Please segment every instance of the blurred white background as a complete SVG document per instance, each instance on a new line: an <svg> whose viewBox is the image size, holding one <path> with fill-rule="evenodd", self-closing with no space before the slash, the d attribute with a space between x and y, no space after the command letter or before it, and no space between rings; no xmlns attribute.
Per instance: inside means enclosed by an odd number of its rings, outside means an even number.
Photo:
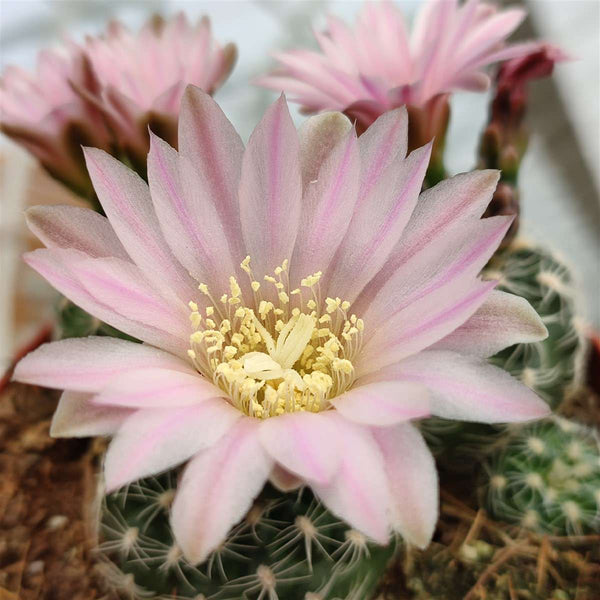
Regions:
<svg viewBox="0 0 600 600"><path fill-rule="evenodd" d="M524 3L532 15L520 32L520 37L539 37L559 45L578 60L559 65L552 80L535 84L529 120L532 138L521 172L522 201L525 231L556 248L574 267L582 286L581 310L589 322L600 328L600 196L600 121L600 2L596 0L543 0ZM247 138L266 106L277 95L251 85L252 79L268 70L273 64L269 56L270 50L302 45L316 46L310 27L323 28L328 10L350 21L362 4L357 1L278 0L216 1L147 0L127 1L96 0L0 0L0 70L10 63L32 68L38 50L58 43L65 34L79 40L87 33L100 33L110 18L118 19L136 29L155 11L166 15L183 10L192 18L207 14L211 17L215 34L221 42L234 41L239 49L238 62L230 79L215 96L242 136ZM446 156L449 169L456 172L472 169L479 134L486 119L487 96L467 93L455 95ZM9 158L0 182L0 223L5 241L7 228L22 219L15 165L23 160L20 153L4 138L0 143L2 154ZM10 348L12 309L8 300L0 298L0 345L3 359ZM1 259L3 297L10 291L14 249L9 252L5 242ZM412 14L420 2L400 2L408 15ZM294 110L295 118L300 122L303 118ZM45 201L41 190L38 202Z"/></svg>

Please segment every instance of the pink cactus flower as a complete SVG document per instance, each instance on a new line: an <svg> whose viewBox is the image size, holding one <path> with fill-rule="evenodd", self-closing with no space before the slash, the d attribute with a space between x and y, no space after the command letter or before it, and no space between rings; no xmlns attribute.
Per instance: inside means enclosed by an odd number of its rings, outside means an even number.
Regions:
<svg viewBox="0 0 600 600"><path fill-rule="evenodd" d="M210 21L205 16L195 25L190 24L185 14L181 13L168 21L155 16L135 35L120 23L114 22L109 25L106 36L87 38L83 46L98 82L94 89L85 88L80 91L106 114L110 124L117 134L119 143L145 161L149 143L147 125L176 146L177 119L182 96L187 84L196 85L208 93L214 93L232 71L236 57L236 48L232 43L222 47L212 35Z"/></svg>
<svg viewBox="0 0 600 600"><path fill-rule="evenodd" d="M55 177L86 196L91 188L80 146L84 144L109 149L109 136L102 117L98 110L83 103L72 87L70 82L76 80L83 81L85 58L80 49L70 43L64 48L59 51L45 50L39 54L36 71L33 75L18 67L10 66L4 72L0 81L0 127L5 134L24 147Z"/></svg>
<svg viewBox="0 0 600 600"><path fill-rule="evenodd" d="M91 187L80 145L99 147L115 153L116 148L127 153L129 159L143 170L149 146L148 125L172 144L177 145L177 120L182 95L187 83L196 85L212 94L227 77L235 62L236 49L230 44L222 48L212 35L208 19L204 18L192 26L182 13L167 21L155 16L135 35L119 23L111 23L105 35L98 37L88 37L82 45L69 41L58 51L40 52L36 74L32 75L17 67L7 67L0 82L0 122L3 131L27 149L55 176L85 195Z"/></svg>
<svg viewBox="0 0 600 600"><path fill-rule="evenodd" d="M154 135L148 160L149 184L102 150L86 150L88 169L107 217L83 208L38 206L28 212L29 225L48 248L26 254L26 261L61 292L84 309L144 343L97 337L63 340L40 347L17 364L15 380L65 390L53 419L53 436L113 435L103 467L108 491L187 461L172 508L172 528L184 555L194 564L203 561L247 510L268 479L284 490L302 484L310 486L331 511L372 539L384 545L393 530L421 548L429 544L437 519L438 491L434 461L412 420L429 415L483 422L525 421L547 415L548 407L533 392L505 372L488 364L485 358L511 344L544 339L547 330L526 300L494 289L496 281L483 281L478 275L509 228L511 217L480 218L499 179L495 170L459 175L420 194L431 146L407 154L407 114L404 108L388 112L358 139L348 119L338 112L312 117L296 132L283 96L269 108L246 146L212 98L191 85L183 97L179 127L179 152Z"/></svg>
<svg viewBox="0 0 600 600"><path fill-rule="evenodd" d="M491 82L484 68L496 62L530 53L537 44L529 43L507 46L504 41L519 26L526 13L520 9L497 10L495 6L475 0L468 0L460 7L457 0L430 0L418 14L410 38L402 12L390 0L366 3L353 28L330 14L326 33L314 32L321 51L298 49L274 54L281 67L270 75L260 78L258 83L271 89L288 93L293 101L300 103L305 111L340 110L357 120L358 126L364 130L382 113L402 105L423 109L438 96L458 89L480 91L486 89Z"/></svg>

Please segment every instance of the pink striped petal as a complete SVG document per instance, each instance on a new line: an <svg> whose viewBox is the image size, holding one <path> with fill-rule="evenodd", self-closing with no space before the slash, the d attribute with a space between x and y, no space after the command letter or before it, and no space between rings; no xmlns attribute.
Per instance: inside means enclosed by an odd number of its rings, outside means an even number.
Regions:
<svg viewBox="0 0 600 600"><path fill-rule="evenodd" d="M51 437L90 437L110 435L116 432L122 424L134 411L128 409L109 407L99 407L90 402L90 394L72 392L64 392L53 415L50 431Z"/></svg>
<svg viewBox="0 0 600 600"><path fill-rule="evenodd" d="M356 134L352 129L347 135L330 153L324 161L315 182L309 184L302 201L301 226L299 230L291 264L292 280L298 283L303 278L319 270L326 270L349 226L348 215L352 215L357 198L360 167Z"/></svg>
<svg viewBox="0 0 600 600"><path fill-rule="evenodd" d="M410 81L412 76L412 67L408 39L405 22L402 13L396 5L388 1L379 2L364 6L366 11L370 9L374 32L379 42L379 60L385 65L387 77L392 81Z"/></svg>
<svg viewBox="0 0 600 600"><path fill-rule="evenodd" d="M457 0L451 0L442 2L436 2L430 14L427 35L417 57L419 64L419 75L415 86L418 90L419 103L422 104L432 97L445 90L445 82L448 74L454 65L454 55L456 51L457 41L453 40L452 36L457 16Z"/></svg>
<svg viewBox="0 0 600 600"><path fill-rule="evenodd" d="M366 293L355 306L354 310L368 320L370 327L374 329L389 320L390 316L447 284L454 278L475 278L486 264L504 237L514 217L497 216L481 220L474 220L446 230L403 263L388 279L376 296L369 298Z"/></svg>
<svg viewBox="0 0 600 600"><path fill-rule="evenodd" d="M333 270L328 276L329 295L353 302L362 289L381 268L400 238L417 202L426 170L429 163L431 143L424 147L415 151L403 162L390 165L367 197L359 200L346 235L338 251L339 260L335 260Z"/></svg>
<svg viewBox="0 0 600 600"><path fill-rule="evenodd" d="M360 59L355 38L351 29L340 19L331 14L327 15L327 32L337 46L341 48L342 52L349 57L353 57L354 67L357 73L361 71L362 65L357 65L356 62Z"/></svg>
<svg viewBox="0 0 600 600"><path fill-rule="evenodd" d="M81 283L88 293L106 306L112 307L126 318L139 321L177 336L186 341L190 334L189 311L185 305L174 297L164 299L136 265L116 258L103 258L101 259L84 259L65 262L68 268Z"/></svg>
<svg viewBox="0 0 600 600"><path fill-rule="evenodd" d="M25 262L44 277L60 292L86 311L123 332L150 344L169 351L179 356L187 356L188 340L175 337L170 330L165 331L138 320L136 316L129 318L118 312L118 307L110 306L105 304L89 292L65 263L71 265L79 261L92 260L78 250L64 249L39 249L24 255Z"/></svg>
<svg viewBox="0 0 600 600"><path fill-rule="evenodd" d="M427 547L433 535L438 515L438 481L435 463L427 446L418 430L410 424L403 424L393 427L373 429L373 435L377 442L383 456L392 498L391 507L392 527L400 533L407 542L423 549Z"/></svg>
<svg viewBox="0 0 600 600"><path fill-rule="evenodd" d="M458 223L463 223L471 219L481 217L490 202L499 178L499 171L489 169L460 174L439 183L423 193L407 227L402 241L405 249L411 249L414 254L425 244L448 228ZM448 198L452 198L452 202L448 202Z"/></svg>
<svg viewBox="0 0 600 600"><path fill-rule="evenodd" d="M464 356L455 352L430 350L422 352L386 369L376 375L380 380L387 377L407 381L417 382L427 386L431 393L431 413L451 420L452 419L491 423L498 422L517 422L540 418L549 414L549 407L533 392L523 384L501 369L488 364L485 360L474 357Z"/></svg>
<svg viewBox="0 0 600 600"><path fill-rule="evenodd" d="M423 417L429 416L430 412L427 389L423 385L401 382L388 382L384 381L356 387L331 401L331 403L341 415L350 420L361 424L375 426L386 426Z"/></svg>
<svg viewBox="0 0 600 600"><path fill-rule="evenodd" d="M440 18L440 12L448 8L453 9L456 5L456 0L449 0L446 2L439 2L439 0L428 0L417 14L412 27L411 38L411 50L417 56L425 53L428 46L434 40L431 38L443 37L445 21Z"/></svg>
<svg viewBox="0 0 600 600"><path fill-rule="evenodd" d="M214 199L210 196L211 188L206 175L190 162L187 156L180 155L164 141L151 133L151 147L148 159L148 177L153 202L165 238L177 259L197 281L205 283L213 290L221 290L228 289L228 277L236 272L231 256L227 228L223 226Z"/></svg>
<svg viewBox="0 0 600 600"><path fill-rule="evenodd" d="M116 257L126 260L130 260L128 255L114 231L107 218L92 210L83 207L64 205L66 206L35 206L26 211L27 224L32 232L49 248L71 248L82 252L94 258L107 257Z"/></svg>
<svg viewBox="0 0 600 600"><path fill-rule="evenodd" d="M252 257L254 271L257 275L269 274L286 259L291 258L298 228L302 203L302 179L300 170L299 141L285 100L283 96L269 108L251 136L244 156L239 194L243 234L248 254Z"/></svg>
<svg viewBox="0 0 600 600"><path fill-rule="evenodd" d="M379 327L365 343L356 367L358 374L364 374L393 363L427 348L459 327L482 305L497 282L493 281L484 282L463 277L453 280L421 299L396 313L386 321L385 326Z"/></svg>
<svg viewBox="0 0 600 600"><path fill-rule="evenodd" d="M189 275L173 256L164 238L157 218L152 206L152 200L148 186L139 176L113 157L100 149L85 148L86 164L96 192L104 210L112 226L126 250L136 264L140 267L159 289L173 289L180 299L186 302L192 298L195 291L195 285Z"/></svg>
<svg viewBox="0 0 600 600"><path fill-rule="evenodd" d="M448 350L481 357L487 357L492 356L506 347L519 343L531 343L541 341L549 335L546 327L539 316L526 299L505 292L494 290L474 315L460 327L430 348L437 350Z"/></svg>
<svg viewBox="0 0 600 600"><path fill-rule="evenodd" d="M122 374L117 378L112 380L93 400L96 405L110 405L137 408L162 408L188 406L197 404L211 398L223 397L225 394L204 377L196 373L189 373L160 368L144 368Z"/></svg>
<svg viewBox="0 0 600 600"><path fill-rule="evenodd" d="M304 412L280 415L276 418L266 419L261 425L259 433L261 443L274 460L287 470L303 479L323 485L329 482L337 469L340 461L340 450L337 444L338 433L335 428L335 424L321 414Z"/></svg>
<svg viewBox="0 0 600 600"><path fill-rule="evenodd" d="M342 71L353 71L354 67L352 57L345 54L341 48L334 43L330 36L317 30L316 28L313 28L313 34L318 43L320 48L323 53L329 60L333 66Z"/></svg>
<svg viewBox="0 0 600 600"><path fill-rule="evenodd" d="M456 64L468 64L477 57L492 49L500 42L510 35L520 24L526 16L526 11L519 9L506 10L486 20L479 26L471 31L471 32L461 43L460 49L455 58Z"/></svg>
<svg viewBox="0 0 600 600"><path fill-rule="evenodd" d="M399 159L405 158L407 152L408 132L408 116L405 106L397 109L386 112L375 121L359 139L359 145L361 157L361 183L360 198L366 198L373 187L388 167Z"/></svg>
<svg viewBox="0 0 600 600"><path fill-rule="evenodd" d="M369 65L367 70L361 72L361 77L364 77L363 73L368 73L374 78L378 78L383 82L389 77L388 62L388 57L383 57L383 49L381 46L381 33L379 30L379 21L376 8L371 4L365 4L364 8L358 16L355 28L355 34L358 48L357 49L360 54L365 65Z"/></svg>
<svg viewBox="0 0 600 600"><path fill-rule="evenodd" d="M195 406L144 409L137 411L124 422L110 444L105 459L104 467L107 492L113 491L129 483L149 475L159 473L183 462L202 450L210 447L229 431L242 414L222 399L209 399Z"/></svg>
<svg viewBox="0 0 600 600"><path fill-rule="evenodd" d="M241 260L245 257L242 240L242 233L239 212L238 191L244 147L243 142L217 103L206 93L196 86L188 85L182 99L179 120L178 147L180 152L204 177L205 193L207 198L212 200L228 237L232 244L232 253L235 258Z"/></svg>
<svg viewBox="0 0 600 600"><path fill-rule="evenodd" d="M462 174L443 181L422 193L399 242L393 250L385 264L377 275L369 284L369 295L374 295L393 275L399 267L419 252L427 245L438 240L448 229L461 228L466 223L481 216L490 202L499 178L499 172L494 170L486 170ZM447 198L453 198L450 203Z"/></svg>
<svg viewBox="0 0 600 600"><path fill-rule="evenodd" d="M336 108L342 110L344 107L338 102L325 90L319 89L308 82L303 81L290 76L272 74L274 75L263 76L254 80L255 84L280 93L284 90L290 102L296 102L301 104L309 110L314 111Z"/></svg>
<svg viewBox="0 0 600 600"><path fill-rule="evenodd" d="M318 178L320 170L327 157L331 152L349 133L352 127L348 118L339 112L328 112L308 118L298 130L298 134L300 146L300 156L302 169L303 185L305 189L311 182L315 182Z"/></svg>
<svg viewBox="0 0 600 600"><path fill-rule="evenodd" d="M359 81L324 61L322 56L317 53L305 50L294 50L287 52L277 52L272 55L284 66L286 73L291 75L300 80L310 82L317 90L325 90L328 95L332 97L333 103L327 107L336 110L341 110L355 99L357 95L361 97L364 93L364 88Z"/></svg>
<svg viewBox="0 0 600 600"><path fill-rule="evenodd" d="M67 339L42 345L22 359L17 365L13 377L15 381L52 388L94 393L99 391L110 381L121 377L130 372L142 369L165 369L193 375L194 371L188 363L168 353L146 345L108 337L88 337Z"/></svg>
<svg viewBox="0 0 600 600"><path fill-rule="evenodd" d="M267 479L273 466L272 460L264 450L258 439L258 421L249 417L240 420L220 442L199 455L191 461L184 472L172 507L171 522L175 537L187 560L193 564L200 563L221 544L228 532L246 513Z"/></svg>
<svg viewBox="0 0 600 600"><path fill-rule="evenodd" d="M330 511L342 519L349 525L380 544L387 544L389 537L389 526L390 492L387 477L384 471L382 455L369 430L350 423L333 410L322 415L336 424L340 445L341 463L337 473L329 484L324 486L313 484L313 489Z"/></svg>
<svg viewBox="0 0 600 600"><path fill-rule="evenodd" d="M464 38L465 34L469 32L471 27L477 22L478 10L482 8L478 5L481 0L467 0L460 8L456 16L456 23L451 38L450 38L453 44L460 44Z"/></svg>

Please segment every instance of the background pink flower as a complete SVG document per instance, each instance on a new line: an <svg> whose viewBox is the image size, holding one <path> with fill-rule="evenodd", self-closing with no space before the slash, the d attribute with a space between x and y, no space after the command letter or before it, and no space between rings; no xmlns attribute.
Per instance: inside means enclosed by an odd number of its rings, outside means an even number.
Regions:
<svg viewBox="0 0 600 600"><path fill-rule="evenodd" d="M97 317L141 340L142 344L108 338L70 339L43 346L18 363L15 379L65 390L51 428L55 436L113 435L104 466L108 490L187 461L172 508L172 525L177 540L189 561L201 563L243 516L268 479L283 488L308 484L332 512L382 545L393 529L421 548L429 544L437 518L437 480L434 462L419 432L409 421L431 414L453 419L493 422L523 421L546 415L548 407L519 381L487 363L486 357L515 342L541 340L547 330L525 299L493 290L495 283L478 277L509 226L511 217L480 218L496 186L497 171L462 174L420 194L431 146L407 154L407 115L404 108L385 114L359 140L346 117L334 112L311 118L296 132L283 97L270 107L246 147L211 97L191 86L182 98L178 152L154 135L148 160L149 184L101 150L86 151L89 171L107 217L85 209L39 207L28 212L30 226L48 247L28 254L25 260L66 296Z"/></svg>
<svg viewBox="0 0 600 600"><path fill-rule="evenodd" d="M222 48L212 35L209 18L203 17L193 26L183 12L168 20L155 16L137 33L132 33L123 25L117 22L110 23L106 35L87 38L83 46L98 82L95 89L83 88L82 92L102 109L116 133L120 144L144 162L148 148L148 126L176 147L177 120L182 94L187 84L194 84L210 94L214 93L231 72L236 60L236 47L231 43Z"/></svg>
<svg viewBox="0 0 600 600"><path fill-rule="evenodd" d="M81 85L86 85L83 76L86 70L86 58L79 48L73 44L68 44L59 51L45 50L39 54L35 74L31 74L18 67L11 66L6 69L0 80L0 127L4 133L27 149L55 177L86 196L92 191L80 145L89 145L110 150L110 137L101 114L96 108L85 104L72 88L71 81L79 81Z"/></svg>
<svg viewBox="0 0 600 600"><path fill-rule="evenodd" d="M235 63L236 49L231 43L222 48L212 36L209 19L203 18L193 26L182 13L169 20L154 17L135 35L118 22L111 23L105 35L88 38L80 45L68 40L59 51L44 50L39 55L36 73L30 74L17 67L7 67L0 83L0 119L2 130L34 155L52 175L66 183L84 196L89 196L92 191L81 149L82 145L102 148L113 154L125 154L143 174L149 145L148 126L172 144L177 146L177 121L181 97L188 82L212 94L227 77Z"/></svg>
<svg viewBox="0 0 600 600"><path fill-rule="evenodd" d="M280 65L279 69L257 81L260 85L279 91L284 90L293 101L300 103L305 111L340 110L357 119L360 128L365 129L383 112L402 105L422 109L437 96L459 89L477 91L485 90L491 84L485 68L494 63L529 53L538 44L528 43L506 46L505 41L524 19L526 13L521 9L498 10L494 5L474 0L469 0L459 7L458 0L429 0L418 14L409 37L405 20L399 8L390 0L366 3L352 28L330 14L327 31L315 33L320 51L297 49L274 54Z"/></svg>

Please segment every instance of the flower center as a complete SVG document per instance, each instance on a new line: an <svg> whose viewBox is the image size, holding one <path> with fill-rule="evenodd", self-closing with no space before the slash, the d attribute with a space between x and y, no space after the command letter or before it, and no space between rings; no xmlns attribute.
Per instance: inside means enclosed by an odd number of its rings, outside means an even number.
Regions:
<svg viewBox="0 0 600 600"><path fill-rule="evenodd" d="M263 279L272 287L263 298L261 283L255 279L250 268L250 256L240 265L250 280L253 302L247 302L235 277L230 276L230 294L223 294L217 303L204 283L198 288L212 302L201 315L197 303L190 302L190 318L194 331L191 335L188 354L197 370L226 392L232 404L249 416L264 418L300 411L318 412L330 408L329 399L341 394L352 385L355 375L353 361L362 344L364 324L355 314L347 315L351 304L338 298L327 298L322 303L319 284L322 274L318 272L302 279L300 287L290 291L287 260Z"/></svg>

